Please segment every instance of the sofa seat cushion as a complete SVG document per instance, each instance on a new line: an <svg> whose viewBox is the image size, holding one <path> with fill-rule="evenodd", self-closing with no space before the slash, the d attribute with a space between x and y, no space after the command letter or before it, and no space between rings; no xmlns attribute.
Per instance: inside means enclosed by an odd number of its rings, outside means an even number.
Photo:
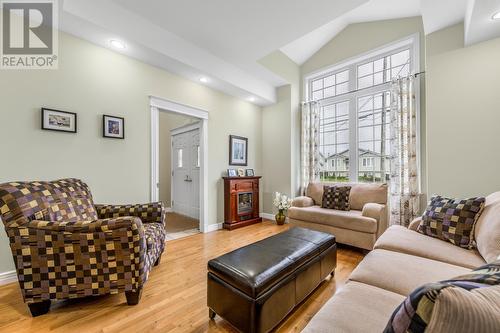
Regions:
<svg viewBox="0 0 500 333"><path fill-rule="evenodd" d="M349 279L355 281L367 284L406 296L411 293L414 289L424 284L436 281L444 280L452 278L456 276L469 273L470 269L420 257L397 252L378 249L373 251L368 254L352 273Z"/></svg>
<svg viewBox="0 0 500 333"><path fill-rule="evenodd" d="M329 332L342 333L352 332L361 333L382 332L396 307L404 300L403 296L373 286L351 281L341 288L321 309L312 319L302 332L309 333L331 333Z"/></svg>
<svg viewBox="0 0 500 333"><path fill-rule="evenodd" d="M322 208L319 206L312 206L310 207L305 207L301 208L295 207L290 208L288 214L290 218L310 222L327 225L340 228L358 231L368 233L377 233L377 222L375 219L363 216L361 211L356 210L344 211Z"/></svg>
<svg viewBox="0 0 500 333"><path fill-rule="evenodd" d="M384 249L414 255L472 269L479 267L485 264L484 259L479 254L477 250L470 250L458 247L448 242L427 236L401 226L391 226L381 236L375 244L374 249Z"/></svg>

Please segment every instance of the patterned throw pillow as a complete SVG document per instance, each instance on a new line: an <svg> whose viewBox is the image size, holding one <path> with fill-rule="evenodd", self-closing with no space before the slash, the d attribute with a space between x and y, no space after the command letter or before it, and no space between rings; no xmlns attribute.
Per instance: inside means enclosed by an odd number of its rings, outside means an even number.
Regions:
<svg viewBox="0 0 500 333"><path fill-rule="evenodd" d="M472 198L463 200L446 198L439 196L433 196L422 217L422 221L418 228L418 232L433 237L448 241L457 246L465 248L473 248L473 234L474 226L484 207L485 203L485 197Z"/></svg>
<svg viewBox="0 0 500 333"><path fill-rule="evenodd" d="M322 208L334 209L339 210L349 211L350 209L349 197L350 195L351 186L324 186L323 196L322 201Z"/></svg>
<svg viewBox="0 0 500 333"><path fill-rule="evenodd" d="M416 333L428 330L434 332L455 332L500 332L500 318L498 310L500 306L500 260L481 267L468 274L450 280L427 284L414 290L396 309L389 320L384 333L402 333L407 332Z"/></svg>

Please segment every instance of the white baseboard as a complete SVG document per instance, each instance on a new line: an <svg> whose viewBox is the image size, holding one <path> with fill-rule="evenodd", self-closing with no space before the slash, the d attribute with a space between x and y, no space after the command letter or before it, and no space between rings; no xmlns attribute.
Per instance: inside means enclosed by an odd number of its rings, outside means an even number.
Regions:
<svg viewBox="0 0 500 333"><path fill-rule="evenodd" d="M271 220L274 220L275 219L275 215L267 213L260 213L260 217L263 218Z"/></svg>
<svg viewBox="0 0 500 333"><path fill-rule="evenodd" d="M165 212L173 212L173 211L172 207L166 207L165 210Z"/></svg>
<svg viewBox="0 0 500 333"><path fill-rule="evenodd" d="M204 232L206 233L219 230L223 228L223 223L219 223L217 224L212 224L208 225L207 230Z"/></svg>
<svg viewBox="0 0 500 333"><path fill-rule="evenodd" d="M17 275L15 270L11 271L9 271L1 273L0 274L0 285L4 285L18 281L17 280Z"/></svg>

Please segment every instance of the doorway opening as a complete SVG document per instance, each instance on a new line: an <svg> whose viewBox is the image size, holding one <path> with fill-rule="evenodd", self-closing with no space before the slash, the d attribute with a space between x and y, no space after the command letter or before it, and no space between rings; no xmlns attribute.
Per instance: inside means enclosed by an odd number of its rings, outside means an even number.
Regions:
<svg viewBox="0 0 500 333"><path fill-rule="evenodd" d="M166 223L167 241L192 235L201 232L207 232L207 204L208 197L206 191L207 157L205 153L208 140L208 112L170 101L150 96L152 133L151 141L152 145L152 170L151 201L161 201L167 209Z"/></svg>
<svg viewBox="0 0 500 333"><path fill-rule="evenodd" d="M200 195L200 120L194 117L165 111L159 113L159 145L160 153L159 160L160 168L159 191L159 199L168 208L166 229L167 233L167 240L175 239L199 233Z"/></svg>

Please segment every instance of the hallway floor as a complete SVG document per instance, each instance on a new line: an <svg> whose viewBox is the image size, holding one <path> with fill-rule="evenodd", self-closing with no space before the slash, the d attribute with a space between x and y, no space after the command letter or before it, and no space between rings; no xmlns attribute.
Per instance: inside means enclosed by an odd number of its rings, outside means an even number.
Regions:
<svg viewBox="0 0 500 333"><path fill-rule="evenodd" d="M199 220L176 213L172 212L168 212L166 216L166 221L167 241L181 238L193 235L199 233Z"/></svg>

